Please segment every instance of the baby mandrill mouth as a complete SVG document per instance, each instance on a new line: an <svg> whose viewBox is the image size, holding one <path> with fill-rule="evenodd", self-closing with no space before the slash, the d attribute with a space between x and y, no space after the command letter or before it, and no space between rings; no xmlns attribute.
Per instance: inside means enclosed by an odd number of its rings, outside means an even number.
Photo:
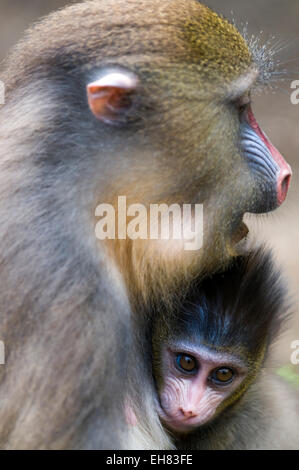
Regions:
<svg viewBox="0 0 299 470"><path fill-rule="evenodd" d="M198 417L182 419L173 416L166 411L160 401L156 401L156 408L160 419L164 426L170 431L180 434L184 434L188 433L198 427L197 421Z"/></svg>

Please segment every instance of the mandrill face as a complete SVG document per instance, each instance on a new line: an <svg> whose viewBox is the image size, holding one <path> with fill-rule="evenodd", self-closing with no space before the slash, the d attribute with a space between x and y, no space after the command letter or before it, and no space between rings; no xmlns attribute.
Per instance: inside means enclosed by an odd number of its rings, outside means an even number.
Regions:
<svg viewBox="0 0 299 470"><path fill-rule="evenodd" d="M130 56L125 55L111 64L107 57L103 57L103 65L86 74L89 118L106 153L109 184L110 200L114 202L117 195L126 194L128 203L155 204L203 204L205 235L203 248L211 260L211 245L218 261L231 255L234 243L246 235L247 231L241 221L245 212L262 213L274 210L285 200L291 179L291 168L258 125L252 111L251 96L263 73L261 66L255 59L245 40L234 26L197 2L188 2L185 19L172 11L168 20L158 27L145 17L139 26L148 28L141 43L131 45ZM152 37L160 41L159 54L153 44ZM161 5L157 10L157 15L165 13ZM125 36L121 47L128 47ZM151 245L148 251L152 254L156 251ZM101 202L102 194L98 194L97 203ZM200 263L203 267L206 263L201 259ZM115 37L112 26L111 35Z"/></svg>
<svg viewBox="0 0 299 470"><path fill-rule="evenodd" d="M248 375L249 368L240 358L224 353L217 353L205 347L177 342L165 347L162 355L162 384L159 394L159 402L158 411L161 421L171 430L178 433L187 433L209 422L230 403L230 397L234 396L236 392L242 388L242 384Z"/></svg>

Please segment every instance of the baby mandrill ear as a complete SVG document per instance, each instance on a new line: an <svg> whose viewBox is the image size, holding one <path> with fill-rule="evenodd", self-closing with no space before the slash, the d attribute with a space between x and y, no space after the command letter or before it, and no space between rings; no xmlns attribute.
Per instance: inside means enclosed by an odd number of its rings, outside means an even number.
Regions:
<svg viewBox="0 0 299 470"><path fill-rule="evenodd" d="M132 97L138 85L138 78L132 73L124 71L109 71L97 80L87 85L87 93L89 108L96 118L108 124L116 124L123 121L124 116L131 107L132 103Z"/></svg>

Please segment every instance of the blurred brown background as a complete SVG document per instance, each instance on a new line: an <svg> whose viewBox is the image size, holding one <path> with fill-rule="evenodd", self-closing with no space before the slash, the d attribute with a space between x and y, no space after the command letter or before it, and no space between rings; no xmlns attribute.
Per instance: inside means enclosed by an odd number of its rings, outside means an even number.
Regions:
<svg viewBox="0 0 299 470"><path fill-rule="evenodd" d="M265 37L271 34L286 41L293 40L292 50L281 54L282 59L290 58L297 59L285 65L292 71L297 67L298 72L283 85L284 90L279 91L274 95L270 93L265 96L257 97L254 105L255 113L262 126L273 142L283 154L292 166L294 175L292 185L287 202L276 213L266 216L250 217L248 223L253 233L258 234L259 239L265 239L268 245L274 248L277 259L288 277L295 305L296 314L290 329L280 343L277 352L277 357L280 364L288 364L291 352L290 342L299 338L299 203L299 105L293 105L290 101L290 84L293 79L299 80L299 0L293 0L215 0L205 0L206 4L229 18L233 16L238 24L248 21L250 33L258 34L263 29ZM60 8L69 2L62 0L0 0L0 61L4 58L11 46L21 37L23 32L31 22L53 10ZM299 364L294 370L299 374Z"/></svg>

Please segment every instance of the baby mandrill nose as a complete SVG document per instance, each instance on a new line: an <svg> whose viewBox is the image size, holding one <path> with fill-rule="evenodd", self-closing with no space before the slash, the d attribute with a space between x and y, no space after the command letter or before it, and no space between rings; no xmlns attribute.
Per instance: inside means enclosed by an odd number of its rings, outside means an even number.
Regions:
<svg viewBox="0 0 299 470"><path fill-rule="evenodd" d="M188 409L180 408L180 411L185 418L189 419L197 416L197 413L190 409Z"/></svg>

